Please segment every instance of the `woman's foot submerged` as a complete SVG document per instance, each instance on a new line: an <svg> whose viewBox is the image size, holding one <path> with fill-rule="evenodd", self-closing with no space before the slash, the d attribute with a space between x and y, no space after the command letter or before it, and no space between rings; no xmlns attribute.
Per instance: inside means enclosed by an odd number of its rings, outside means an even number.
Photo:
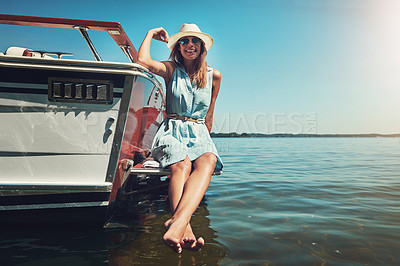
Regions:
<svg viewBox="0 0 400 266"><path fill-rule="evenodd" d="M163 238L164 242L175 251L178 253L182 253L182 247L180 241L183 238L187 224L187 223L178 220L172 221L172 218L167 221L164 224L167 231L164 235Z"/></svg>
<svg viewBox="0 0 400 266"><path fill-rule="evenodd" d="M193 232L190 224L188 224L183 238L181 241L181 246L185 249L193 251L197 251L201 249L204 245L205 243L203 238L201 237L196 240L196 238Z"/></svg>
<svg viewBox="0 0 400 266"><path fill-rule="evenodd" d="M175 225L170 218L164 224L167 231L164 235L163 239L165 243L177 252L180 253L182 252L182 248L193 251L198 251L203 247L205 243L203 238L201 237L196 240L196 238L193 232L190 224L187 224L183 234L182 233L182 228L179 229L177 228L182 226L178 226L180 225L175 226ZM179 234L174 234L176 232ZM180 238L178 237L182 234ZM173 232L169 231L173 230Z"/></svg>

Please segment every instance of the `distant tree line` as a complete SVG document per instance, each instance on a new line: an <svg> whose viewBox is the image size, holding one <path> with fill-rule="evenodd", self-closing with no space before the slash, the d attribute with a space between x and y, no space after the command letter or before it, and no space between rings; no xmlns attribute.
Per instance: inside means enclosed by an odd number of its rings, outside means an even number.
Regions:
<svg viewBox="0 0 400 266"><path fill-rule="evenodd" d="M252 133L242 133L240 134L235 132L225 133L217 133L211 132L211 137L216 137L214 138L222 137L226 138L227 137L299 137L303 138L314 137L347 137L345 138L352 137L400 137L400 133L394 134L379 134L375 133L365 134L303 134L281 133L272 134Z"/></svg>

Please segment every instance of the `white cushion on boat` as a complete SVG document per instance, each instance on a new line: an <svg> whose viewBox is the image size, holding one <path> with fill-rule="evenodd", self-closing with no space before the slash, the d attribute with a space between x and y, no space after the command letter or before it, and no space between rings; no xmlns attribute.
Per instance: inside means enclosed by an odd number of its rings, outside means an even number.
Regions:
<svg viewBox="0 0 400 266"><path fill-rule="evenodd" d="M5 54L7 55L16 56L23 56L23 52L24 54L25 50L27 50L26 48L18 47L9 47L6 52Z"/></svg>
<svg viewBox="0 0 400 266"><path fill-rule="evenodd" d="M5 55L16 56L24 56L24 52L26 51L29 52L29 49L21 47L9 47L6 52ZM31 57L41 57L39 53L30 53L32 54Z"/></svg>
<svg viewBox="0 0 400 266"><path fill-rule="evenodd" d="M141 165L145 168L158 168L160 167L158 162L154 160L148 160L146 161Z"/></svg>

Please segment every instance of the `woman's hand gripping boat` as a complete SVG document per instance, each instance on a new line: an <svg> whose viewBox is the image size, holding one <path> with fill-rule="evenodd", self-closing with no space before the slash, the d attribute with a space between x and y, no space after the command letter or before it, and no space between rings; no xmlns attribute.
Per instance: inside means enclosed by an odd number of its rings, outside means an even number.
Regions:
<svg viewBox="0 0 400 266"><path fill-rule="evenodd" d="M46 47L36 50L12 46L0 55L0 223L38 222L97 222L104 223L106 210L110 203L115 200L120 187L127 178L126 173L127 168L135 164L134 158L144 158L148 156L152 141L158 127L164 118L165 100L160 82L146 69L134 63L137 56L137 52L119 23L110 22L9 15L0 16L0 26L15 29L22 26L61 28L80 31L96 61L63 59L69 53L46 51ZM88 36L88 30L106 31L123 51L131 63L103 62ZM15 41L3 35L1 43ZM57 41L61 36L57 36L52 42Z"/></svg>

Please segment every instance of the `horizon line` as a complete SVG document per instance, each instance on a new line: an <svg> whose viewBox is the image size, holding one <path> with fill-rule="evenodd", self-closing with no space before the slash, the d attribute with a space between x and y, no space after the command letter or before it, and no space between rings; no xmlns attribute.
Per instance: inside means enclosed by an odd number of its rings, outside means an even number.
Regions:
<svg viewBox="0 0 400 266"><path fill-rule="evenodd" d="M248 136L256 136L254 135L263 136L362 136L377 137L381 136L386 137L400 137L400 133L251 133L245 132L241 133L233 132L222 132L218 133L214 132L209 133L212 135L227 135Z"/></svg>

